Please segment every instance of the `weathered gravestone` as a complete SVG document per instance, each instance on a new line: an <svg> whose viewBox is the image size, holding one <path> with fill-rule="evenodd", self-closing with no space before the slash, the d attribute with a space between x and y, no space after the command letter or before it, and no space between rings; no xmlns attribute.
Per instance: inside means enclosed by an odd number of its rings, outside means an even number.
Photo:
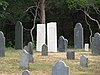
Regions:
<svg viewBox="0 0 100 75"><path fill-rule="evenodd" d="M57 29L56 24L57 26L56 22L49 22L51 23L47 23L47 42L48 48L48 52L57 52Z"/></svg>
<svg viewBox="0 0 100 75"><path fill-rule="evenodd" d="M70 67L69 66L65 66L67 65L61 60L59 61L53 66L52 71L52 75L70 75Z"/></svg>
<svg viewBox="0 0 100 75"><path fill-rule="evenodd" d="M100 55L100 34L99 33L95 33L94 36L93 38L92 36L92 54L99 55Z"/></svg>
<svg viewBox="0 0 100 75"><path fill-rule="evenodd" d="M81 24L82 23L77 23L74 29L74 48L81 49L83 48L83 40L84 42L83 37L83 28Z"/></svg>
<svg viewBox="0 0 100 75"><path fill-rule="evenodd" d="M42 49L42 46L45 42L45 24L37 24L37 40L36 47L36 51L40 51L41 53Z"/></svg>
<svg viewBox="0 0 100 75"><path fill-rule="evenodd" d="M43 44L42 47L42 55L44 56L48 56L48 48L46 44Z"/></svg>
<svg viewBox="0 0 100 75"><path fill-rule="evenodd" d="M24 48L20 54L20 67L23 68L29 68L29 57L30 55Z"/></svg>
<svg viewBox="0 0 100 75"><path fill-rule="evenodd" d="M88 67L88 57L85 55L81 55L80 58L80 66L84 67Z"/></svg>
<svg viewBox="0 0 100 75"><path fill-rule="evenodd" d="M89 44L87 42L85 45L85 51L89 51Z"/></svg>
<svg viewBox="0 0 100 75"><path fill-rule="evenodd" d="M23 27L21 22L19 20L16 24L15 29L15 49L23 49Z"/></svg>
<svg viewBox="0 0 100 75"><path fill-rule="evenodd" d="M26 70L22 72L22 75L30 75L30 71Z"/></svg>
<svg viewBox="0 0 100 75"><path fill-rule="evenodd" d="M68 40L63 37L64 36L60 36L58 40L58 46L59 52L63 52L67 51Z"/></svg>
<svg viewBox="0 0 100 75"><path fill-rule="evenodd" d="M75 59L75 51L73 50L68 50L67 53L67 59L71 59L71 60Z"/></svg>
<svg viewBox="0 0 100 75"><path fill-rule="evenodd" d="M5 39L4 35L2 31L0 31L0 57L4 57L5 55Z"/></svg>

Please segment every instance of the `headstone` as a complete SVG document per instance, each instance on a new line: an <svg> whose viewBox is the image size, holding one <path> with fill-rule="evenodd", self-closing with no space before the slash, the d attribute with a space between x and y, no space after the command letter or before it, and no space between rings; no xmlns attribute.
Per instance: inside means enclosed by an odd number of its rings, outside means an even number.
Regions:
<svg viewBox="0 0 100 75"><path fill-rule="evenodd" d="M59 52L63 52L67 51L67 48L68 40L66 39L62 36L60 36L58 40L58 46Z"/></svg>
<svg viewBox="0 0 100 75"><path fill-rule="evenodd" d="M85 55L81 55L80 58L80 66L84 67L88 67L88 57Z"/></svg>
<svg viewBox="0 0 100 75"><path fill-rule="evenodd" d="M29 68L29 57L30 55L24 48L20 54L20 67L23 68Z"/></svg>
<svg viewBox="0 0 100 75"><path fill-rule="evenodd" d="M52 75L70 75L70 67L65 64L61 59L60 61L59 61L53 66L52 71Z"/></svg>
<svg viewBox="0 0 100 75"><path fill-rule="evenodd" d="M4 57L5 55L5 39L4 35L2 31L0 31L0 57Z"/></svg>
<svg viewBox="0 0 100 75"><path fill-rule="evenodd" d="M16 24L15 29L15 49L23 49L23 27L21 22L19 20Z"/></svg>
<svg viewBox="0 0 100 75"><path fill-rule="evenodd" d="M81 24L82 23L77 23L74 29L74 48L81 49L83 48L83 40L84 42L83 37L83 28Z"/></svg>
<svg viewBox="0 0 100 75"><path fill-rule="evenodd" d="M85 45L85 51L89 51L89 44L87 42Z"/></svg>
<svg viewBox="0 0 100 75"><path fill-rule="evenodd" d="M47 23L47 42L48 48L48 52L57 52L57 31L56 24L57 26L56 22L49 22L51 23Z"/></svg>
<svg viewBox="0 0 100 75"><path fill-rule="evenodd" d="M99 55L100 55L100 34L99 33L95 33L94 36L93 38L92 36L92 54Z"/></svg>
<svg viewBox="0 0 100 75"><path fill-rule="evenodd" d="M37 24L37 40L36 51L42 51L42 46L45 42L45 31L46 33L45 28L45 24Z"/></svg>
<svg viewBox="0 0 100 75"><path fill-rule="evenodd" d="M32 56L33 54L33 49L32 42L29 42L28 45L28 50L30 51L28 51Z"/></svg>
<svg viewBox="0 0 100 75"><path fill-rule="evenodd" d="M44 56L48 56L48 48L46 44L43 44L42 47L42 55Z"/></svg>
<svg viewBox="0 0 100 75"><path fill-rule="evenodd" d="M75 51L73 50L68 50L67 53L67 59L71 59L71 60L75 59Z"/></svg>
<svg viewBox="0 0 100 75"><path fill-rule="evenodd" d="M26 70L22 72L22 75L30 75L30 71Z"/></svg>

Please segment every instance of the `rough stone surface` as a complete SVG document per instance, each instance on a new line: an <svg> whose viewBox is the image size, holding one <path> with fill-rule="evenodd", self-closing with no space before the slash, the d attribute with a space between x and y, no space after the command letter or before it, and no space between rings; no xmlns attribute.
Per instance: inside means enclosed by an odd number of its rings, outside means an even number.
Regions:
<svg viewBox="0 0 100 75"><path fill-rule="evenodd" d="M81 24L82 23L77 23L74 29L74 48L81 49L83 48L84 41L83 43L84 40L83 39L83 28Z"/></svg>
<svg viewBox="0 0 100 75"><path fill-rule="evenodd" d="M71 59L71 60L75 59L75 51L73 50L68 50L67 53L67 59Z"/></svg>
<svg viewBox="0 0 100 75"><path fill-rule="evenodd" d="M52 69L52 75L70 75L70 67L65 64L61 59L60 61L56 62Z"/></svg>
<svg viewBox="0 0 100 75"><path fill-rule="evenodd" d="M2 31L0 31L0 57L4 57L5 55L5 39L4 35Z"/></svg>
<svg viewBox="0 0 100 75"><path fill-rule="evenodd" d="M43 44L42 47L42 55L44 56L48 56L48 48L46 44Z"/></svg>
<svg viewBox="0 0 100 75"><path fill-rule="evenodd" d="M85 45L85 51L89 51L89 44L87 42Z"/></svg>
<svg viewBox="0 0 100 75"><path fill-rule="evenodd" d="M15 29L15 49L23 49L23 27L21 22L19 20L16 24Z"/></svg>
<svg viewBox="0 0 100 75"><path fill-rule="evenodd" d="M88 67L88 57L85 55L81 55L80 58L80 66L84 67Z"/></svg>
<svg viewBox="0 0 100 75"><path fill-rule="evenodd" d="M22 72L22 75L30 75L30 71L26 70Z"/></svg>

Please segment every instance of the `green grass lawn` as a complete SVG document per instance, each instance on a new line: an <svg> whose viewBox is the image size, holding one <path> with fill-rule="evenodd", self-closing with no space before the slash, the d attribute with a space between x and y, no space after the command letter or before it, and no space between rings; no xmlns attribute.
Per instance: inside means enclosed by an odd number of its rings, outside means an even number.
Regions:
<svg viewBox="0 0 100 75"><path fill-rule="evenodd" d="M66 53L49 53L49 55L47 56L41 56L41 53L35 52L34 55L35 63L31 63L29 64L30 68L29 68L31 75L52 75L52 68L53 64L59 60L63 60L66 64L70 66L70 74L73 75L100 75L100 56L96 56L91 54L91 52L87 52L81 51L83 52L76 52L75 55L75 60L67 60L66 55ZM22 71L26 69L24 69L20 68L19 65L20 60L19 59L19 55L21 51L22 50L15 50L11 48L7 48L6 51L6 56L4 57L0 57L0 75L21 75ZM89 64L88 64L89 66L84 68L80 67L80 61L79 63L80 58L80 54L81 55L83 54L87 54L89 59Z"/></svg>

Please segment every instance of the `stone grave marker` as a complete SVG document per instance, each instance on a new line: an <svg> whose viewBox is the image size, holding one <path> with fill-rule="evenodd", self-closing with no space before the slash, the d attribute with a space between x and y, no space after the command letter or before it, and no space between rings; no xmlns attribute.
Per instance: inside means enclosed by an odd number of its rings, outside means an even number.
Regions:
<svg viewBox="0 0 100 75"><path fill-rule="evenodd" d="M99 55L100 55L100 34L98 32L94 34L94 37L92 37L92 54Z"/></svg>
<svg viewBox="0 0 100 75"><path fill-rule="evenodd" d="M5 55L5 39L4 35L2 31L0 31L0 57L4 57Z"/></svg>
<svg viewBox="0 0 100 75"><path fill-rule="evenodd" d="M43 44L42 47L42 56L48 56L48 48L46 44Z"/></svg>
<svg viewBox="0 0 100 75"><path fill-rule="evenodd" d="M67 59L71 59L71 60L75 59L75 51L73 50L68 50L67 53Z"/></svg>
<svg viewBox="0 0 100 75"><path fill-rule="evenodd" d="M83 40L84 42L83 37L83 28L81 24L82 23L77 23L74 29L74 48L81 49L83 48Z"/></svg>
<svg viewBox="0 0 100 75"><path fill-rule="evenodd" d="M65 64L61 59L60 61L56 62L52 69L52 75L70 75L70 67Z"/></svg>
<svg viewBox="0 0 100 75"><path fill-rule="evenodd" d="M84 67L88 67L88 57L85 55L81 55L80 58L80 66Z"/></svg>
<svg viewBox="0 0 100 75"><path fill-rule="evenodd" d="M26 70L22 72L22 75L30 75L30 71Z"/></svg>
<svg viewBox="0 0 100 75"><path fill-rule="evenodd" d="M36 51L40 51L41 52L42 50L42 46L45 42L45 34L46 36L45 31L46 33L45 28L45 24L37 24L37 40L36 47Z"/></svg>
<svg viewBox="0 0 100 75"><path fill-rule="evenodd" d="M15 29L15 49L23 49L23 27L21 22L19 20L16 24Z"/></svg>
<svg viewBox="0 0 100 75"><path fill-rule="evenodd" d="M89 51L89 44L87 42L85 45L85 51Z"/></svg>
<svg viewBox="0 0 100 75"><path fill-rule="evenodd" d="M57 26L56 22L49 22L51 23L47 23L47 42L48 48L48 52L57 52L57 29L56 24Z"/></svg>

